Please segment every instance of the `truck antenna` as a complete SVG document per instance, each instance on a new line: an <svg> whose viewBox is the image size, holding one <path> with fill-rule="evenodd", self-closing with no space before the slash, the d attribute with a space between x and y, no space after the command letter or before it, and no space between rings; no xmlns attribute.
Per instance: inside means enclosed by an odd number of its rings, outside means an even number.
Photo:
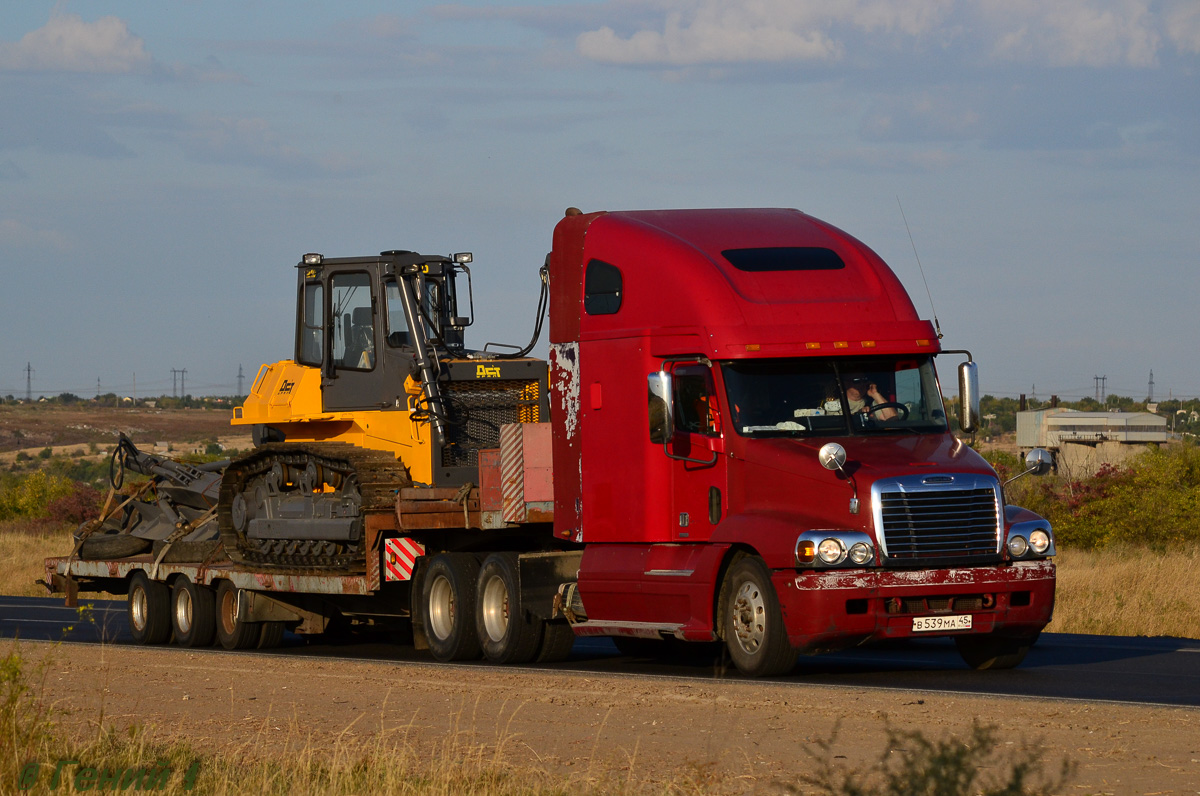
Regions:
<svg viewBox="0 0 1200 796"><path fill-rule="evenodd" d="M937 317L932 297L915 244L899 196L897 196L897 201L914 253L931 305L931 309L933 313L935 328L938 339L942 339L944 336L940 329L940 324Z"/></svg>

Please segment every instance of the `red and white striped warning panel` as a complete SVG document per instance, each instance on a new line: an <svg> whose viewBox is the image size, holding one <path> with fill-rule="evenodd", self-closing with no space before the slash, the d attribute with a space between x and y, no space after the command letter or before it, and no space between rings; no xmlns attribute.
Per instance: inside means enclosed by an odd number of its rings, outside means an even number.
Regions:
<svg viewBox="0 0 1200 796"><path fill-rule="evenodd" d="M384 581L401 581L410 580L417 558L425 554L425 549L422 544L407 538L390 538L385 540L384 555Z"/></svg>
<svg viewBox="0 0 1200 796"><path fill-rule="evenodd" d="M525 521L527 516L524 500L524 461L523 434L521 424L501 425L500 449L501 453L501 482L503 519L507 522L519 523Z"/></svg>

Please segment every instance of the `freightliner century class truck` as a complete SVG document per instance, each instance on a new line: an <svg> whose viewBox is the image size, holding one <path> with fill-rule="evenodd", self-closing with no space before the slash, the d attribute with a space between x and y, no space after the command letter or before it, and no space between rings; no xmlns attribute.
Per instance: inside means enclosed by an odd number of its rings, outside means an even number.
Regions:
<svg viewBox="0 0 1200 796"><path fill-rule="evenodd" d="M677 649L686 642L723 644L737 670L753 676L786 674L799 656L880 640L948 636L972 668L1015 667L1052 616L1055 592L1053 531L1042 517L1008 504L994 469L951 431L935 366L938 355L958 358L958 423L971 434L979 417L976 365L966 351L945 351L889 267L855 237L795 209L741 209L582 213L572 208L557 225L545 267L533 343L508 354L466 347L464 330L474 321L468 253L432 256L399 250L354 259L308 254L299 262L294 356L262 368L232 423L253 428L256 448L228 462L194 466L145 453L123 438L112 459L115 486L129 469L151 477L112 495L100 518L80 528L72 555L46 561L51 591L127 593L132 634L139 642L257 648L279 644L285 630L303 634L356 626L403 627L440 662L480 658L503 663L563 660L577 636L611 636L622 650ZM550 361L528 357L548 310ZM1034 451L1027 472L1046 472L1049 454Z"/></svg>

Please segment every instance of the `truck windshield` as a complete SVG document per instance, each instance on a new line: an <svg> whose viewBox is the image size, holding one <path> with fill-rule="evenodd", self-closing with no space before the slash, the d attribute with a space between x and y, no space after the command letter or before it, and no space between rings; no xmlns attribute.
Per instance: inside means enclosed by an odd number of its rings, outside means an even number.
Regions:
<svg viewBox="0 0 1200 796"><path fill-rule="evenodd" d="M863 358L807 358L728 361L721 363L734 428L741 436L831 436L857 434L916 433L942 433L948 428L931 356L895 356Z"/></svg>

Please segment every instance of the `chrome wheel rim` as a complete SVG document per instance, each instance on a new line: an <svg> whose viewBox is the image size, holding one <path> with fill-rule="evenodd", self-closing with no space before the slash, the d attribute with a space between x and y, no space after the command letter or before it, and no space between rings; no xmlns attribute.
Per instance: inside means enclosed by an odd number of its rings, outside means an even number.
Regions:
<svg viewBox="0 0 1200 796"><path fill-rule="evenodd" d="M732 620L732 630L740 648L748 654L755 654L762 646L766 631L766 603L762 590L756 583L748 581L740 586L734 598L731 612Z"/></svg>
<svg viewBox="0 0 1200 796"><path fill-rule="evenodd" d="M490 640L494 642L502 641L506 634L509 622L510 604L508 591L502 578L496 574L488 579L484 588L482 598L482 613L485 632Z"/></svg>
<svg viewBox="0 0 1200 796"><path fill-rule="evenodd" d="M190 632L193 619L193 608L191 595L186 589L179 589L175 601L175 621L177 630L181 633L185 634Z"/></svg>
<svg viewBox="0 0 1200 796"><path fill-rule="evenodd" d="M430 629L439 640L444 640L450 637L453 631L456 611L456 607L453 589L448 579L442 575L438 575L431 584L429 603L429 611Z"/></svg>
<svg viewBox="0 0 1200 796"><path fill-rule="evenodd" d="M147 606L147 598L144 589L140 588L135 588L131 596L131 608L130 613L131 623L136 630L140 631L144 630L146 626Z"/></svg>
<svg viewBox="0 0 1200 796"><path fill-rule="evenodd" d="M223 629L226 634L231 634L236 630L237 616L237 608L238 604L236 591L231 589L223 592L220 608L221 621Z"/></svg>

